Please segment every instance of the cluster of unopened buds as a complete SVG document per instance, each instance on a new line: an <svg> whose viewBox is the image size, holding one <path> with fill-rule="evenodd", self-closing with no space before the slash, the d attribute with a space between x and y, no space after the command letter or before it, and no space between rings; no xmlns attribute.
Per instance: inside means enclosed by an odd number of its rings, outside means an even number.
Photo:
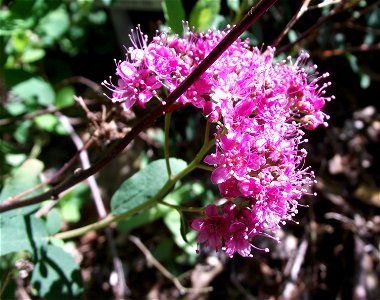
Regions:
<svg viewBox="0 0 380 300"><path fill-rule="evenodd" d="M265 51L249 47L249 41L237 39L221 56L176 102L184 105L191 104L200 109L208 120L217 124L215 152L205 157L204 162L214 168L210 180L217 185L225 203L218 207L213 204L206 206L203 217L191 220L190 227L198 232L198 242L218 251L223 249L231 258L236 252L245 257L250 256L252 248L258 248L252 244L252 239L258 235L271 237L281 224L293 220L298 211L299 201L302 195L310 193L310 187L315 180L313 172L304 163L307 152L300 145L308 141L304 138L305 129L311 130L322 124L326 126L327 115L320 110L332 97L325 97L325 89L330 83L319 84L328 74L319 75L315 65L307 64L309 56L303 51L295 61L290 57L280 62L274 63L275 48L268 47ZM160 92L163 87L172 92L225 36L230 28L224 31L197 33L187 30L184 38L170 37L165 33L158 33L149 44L138 28L131 36L134 47L127 49L127 60L116 62L117 85L110 81L102 83L112 91L111 101L120 102L127 111L137 102L141 107L154 98L162 101Z"/></svg>

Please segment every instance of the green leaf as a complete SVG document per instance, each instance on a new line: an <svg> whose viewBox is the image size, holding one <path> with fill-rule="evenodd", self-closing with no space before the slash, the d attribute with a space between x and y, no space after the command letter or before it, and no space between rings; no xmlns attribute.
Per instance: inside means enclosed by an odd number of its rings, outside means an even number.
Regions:
<svg viewBox="0 0 380 300"><path fill-rule="evenodd" d="M139 211L144 208L152 198L158 193L168 180L168 176L164 158L153 162L145 168L141 170L125 181L123 183L115 193L111 200L111 210L112 214L117 215L129 212L132 214ZM179 159L171 158L169 160L172 173L174 176L184 169L186 166L186 162Z"/></svg>
<svg viewBox="0 0 380 300"><path fill-rule="evenodd" d="M129 231L131 230L142 226L153 222L161 218L167 213L170 211L170 208L166 206L160 205L159 206L155 206L145 210L138 214L129 218L119 221L118 226L117 226L119 230L124 231Z"/></svg>
<svg viewBox="0 0 380 300"><path fill-rule="evenodd" d="M368 74L362 73L360 75L360 85L362 89L366 89L370 86L371 82L371 78Z"/></svg>
<svg viewBox="0 0 380 300"><path fill-rule="evenodd" d="M180 230L181 226L181 217L177 210L173 210L166 214L164 218L164 222L166 226L171 232L173 236L175 243L189 255L195 259L196 255L196 235L195 231L191 231L186 234L186 238L184 239Z"/></svg>
<svg viewBox="0 0 380 300"><path fill-rule="evenodd" d="M34 122L36 123L37 127L41 129L51 133L62 134L67 134L67 132L56 116L52 114L43 114L45 115L41 115L34 118Z"/></svg>
<svg viewBox="0 0 380 300"><path fill-rule="evenodd" d="M17 149L11 144L10 143L3 140L0 140L0 152L4 154L10 153L17 152Z"/></svg>
<svg viewBox="0 0 380 300"><path fill-rule="evenodd" d="M25 103L19 101L15 101L6 104L5 107L8 113L12 115L12 116L16 116L24 113L27 111L27 107L26 107Z"/></svg>
<svg viewBox="0 0 380 300"><path fill-rule="evenodd" d="M50 245L41 251L41 259L36 264L32 273L31 282L34 287L38 292L39 297L46 299L82 299L81 295L83 292L83 286L82 279L79 267L72 256L61 248L51 245Z"/></svg>
<svg viewBox="0 0 380 300"><path fill-rule="evenodd" d="M22 82L13 87L14 88L10 91L14 94L24 99L31 100L36 100L38 104L45 106L52 105L55 97L54 91L51 85L45 81L36 77L30 79Z"/></svg>
<svg viewBox="0 0 380 300"><path fill-rule="evenodd" d="M8 198L16 195L40 183L39 177L44 167L42 162L36 159L28 159L17 169L12 173L10 177L5 180L4 186L0 194L0 202L2 202ZM12 210L1 214L1 216L11 216L25 214L29 213L35 210L40 204L36 204L15 210ZM32 193L28 194L27 198L28 197L32 196L40 191L38 189Z"/></svg>
<svg viewBox="0 0 380 300"><path fill-rule="evenodd" d="M61 227L61 216L59 212L56 208L52 208L47 216L46 223L46 227L49 234L49 235L53 235L59 232L59 231Z"/></svg>
<svg viewBox="0 0 380 300"><path fill-rule="evenodd" d="M180 231L181 236L184 241L189 244L190 243L187 238L187 234L189 229L188 226L189 228L187 221L184 216L182 212L180 211L177 212L179 213L181 222Z"/></svg>
<svg viewBox="0 0 380 300"><path fill-rule="evenodd" d="M19 215L7 216L0 214L0 256L13 252L27 251L37 256L37 249L46 246L48 238L47 230L43 221L33 216L21 216Z"/></svg>
<svg viewBox="0 0 380 300"><path fill-rule="evenodd" d="M227 0L227 5L229 8L230 9L235 12L237 12L240 6L240 0Z"/></svg>
<svg viewBox="0 0 380 300"><path fill-rule="evenodd" d="M100 1L102 2L104 6L110 6L112 4L112 0L104 0Z"/></svg>
<svg viewBox="0 0 380 300"><path fill-rule="evenodd" d="M10 43L14 49L16 51L20 53L24 52L25 48L28 46L29 40L25 31L16 31L18 32L13 32L11 37L10 39Z"/></svg>
<svg viewBox="0 0 380 300"><path fill-rule="evenodd" d="M23 121L16 129L13 134L15 139L21 144L27 143L29 130L33 122L30 120L25 120L27 121Z"/></svg>
<svg viewBox="0 0 380 300"><path fill-rule="evenodd" d="M55 102L55 106L59 108L66 107L72 105L74 102L75 89L71 86L65 86L57 91L56 96Z"/></svg>
<svg viewBox="0 0 380 300"><path fill-rule="evenodd" d="M157 205L145 210L140 213L136 215L123 220L119 221L118 225L118 229L124 231L128 231L142 226L153 222L163 217L173 209L165 205ZM189 201L200 195L204 191L203 186L197 183L185 183L187 184L182 184L178 187L172 192L167 195L163 200L167 203L175 205L179 205L184 202Z"/></svg>
<svg viewBox="0 0 380 300"><path fill-rule="evenodd" d="M62 8L59 8L49 13L44 17L41 19L38 25L38 30L55 40L59 38L68 30L70 22L69 17L66 11Z"/></svg>
<svg viewBox="0 0 380 300"><path fill-rule="evenodd" d="M181 35L183 31L182 21L186 19L185 11L182 2L182 0L163 0L162 5L165 17L167 24L172 30L173 32L178 34Z"/></svg>
<svg viewBox="0 0 380 300"><path fill-rule="evenodd" d="M349 53L345 55L349 62L351 68L354 73L358 73L359 72L359 68L357 56L354 55L350 53Z"/></svg>
<svg viewBox="0 0 380 300"><path fill-rule="evenodd" d="M6 154L5 157L5 161L10 165L14 167L18 167L19 166L26 160L27 156L26 154L21 153L19 154Z"/></svg>
<svg viewBox="0 0 380 300"><path fill-rule="evenodd" d="M173 262L174 244L172 238L168 237L170 238L160 239L158 243L155 247L153 251L153 256L167 267L171 264L175 264L174 260Z"/></svg>
<svg viewBox="0 0 380 300"><path fill-rule="evenodd" d="M105 11L97 11L90 13L88 16L89 21L95 25L101 25L105 23L107 19L107 15Z"/></svg>
<svg viewBox="0 0 380 300"><path fill-rule="evenodd" d="M213 24L216 17L220 11L221 5L221 0L198 0L190 14L190 27L194 26L198 31L203 32L208 30Z"/></svg>
<svg viewBox="0 0 380 300"><path fill-rule="evenodd" d="M22 62L25 63L31 63L41 59L45 56L45 51L42 49L37 49L29 48L31 49L26 49L23 53L21 57Z"/></svg>
<svg viewBox="0 0 380 300"><path fill-rule="evenodd" d="M56 116L55 116L51 114L43 114L45 115L41 115L34 118L34 122L35 122L38 128L45 130L49 132L54 132L54 128L59 124L59 121Z"/></svg>
<svg viewBox="0 0 380 300"><path fill-rule="evenodd" d="M11 196L13 196L39 183L39 176L42 171L44 166L42 162L36 159L27 159L22 166L14 171L11 177L6 180L4 187L1 192L0 197L0 203L6 199Z"/></svg>
<svg viewBox="0 0 380 300"><path fill-rule="evenodd" d="M291 43L295 42L297 39L297 35L296 31L295 31L291 29L290 29L288 33L288 38Z"/></svg>
<svg viewBox="0 0 380 300"><path fill-rule="evenodd" d="M80 211L82 207L85 203L88 198L88 188L85 184L81 183L71 190L64 195L60 200L58 204L60 206L62 218L66 221L75 223L79 221L81 217Z"/></svg>

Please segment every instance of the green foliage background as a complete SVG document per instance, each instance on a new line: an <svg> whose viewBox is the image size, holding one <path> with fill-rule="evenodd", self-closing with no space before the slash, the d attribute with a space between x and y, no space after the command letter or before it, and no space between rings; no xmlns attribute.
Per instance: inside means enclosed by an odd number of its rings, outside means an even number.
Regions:
<svg viewBox="0 0 380 300"><path fill-rule="evenodd" d="M142 30L150 36L160 27L182 34L184 18L197 30L204 31L212 27L222 29L228 24L236 23L257 0L204 0L192 1L166 0L162 2L162 9L131 7L121 1L32 1L0 1L0 202L48 179L77 152L59 117L59 112L70 119L84 141L92 133L100 134L97 144L88 150L94 161L115 138L102 134L96 124L115 124L119 131L134 124L134 118L112 119L114 115L120 116L103 95L99 83L114 72L113 58L124 59L120 31L126 37L129 33L126 27L141 23ZM379 177L379 158L374 154L379 138L378 104L380 68L379 51L380 7L377 1L347 1L336 15L328 16L340 3L318 7L319 1L312 1L313 6L286 35L278 47L278 60L290 55L296 56L301 49L307 50L321 71L330 72L333 85L330 91L338 99L325 107L331 116L330 128L317 130L311 136L309 164L313 166L323 186L315 187L321 195L310 207L311 215L301 211L300 219L306 227L311 221L326 225L325 212L338 211L353 219L358 215L368 223L380 209ZM46 214L35 216L36 212L49 205L50 201L0 214L1 291L3 299L12 299L21 286L36 299L76 299L100 294L110 298L112 287L97 287L96 280L107 282L112 269L110 254L100 243L101 232L92 240L90 258L76 255L86 244L85 238L67 242L53 237L58 232L79 227L97 221L97 217L87 185L83 183L62 195L58 204ZM166 171L162 163L158 169L153 161L162 157L164 146L162 119L112 165L100 172L98 179L108 209L118 215L136 208L124 203L125 197L133 197L141 206L166 183L166 178L158 175ZM119 251L126 251L120 256L130 259L136 256L124 239L132 232L144 237L153 253L174 275L194 267L201 258L195 254L195 235L186 231L185 217L172 209L158 205L128 219L119 221L113 231L119 239ZM192 159L195 150L202 146L204 120L195 109L187 108L173 114L170 145L172 156L178 158L177 173ZM271 45L298 9L299 1L279 1L276 5L243 36L250 38L253 45ZM180 182L164 200L174 205L184 203L204 205L218 198L218 192L209 182L207 174L196 172L185 182ZM131 275L128 284L135 298L146 296L147 285L139 286L140 275L135 269L140 260L125 261L124 268L134 270L136 275ZM317 286L308 293L314 297L344 295L345 282L328 283L329 293ZM274 293L263 281L264 274L250 286L252 295L277 295L281 294L281 283L277 283ZM285 263L275 256L280 254L275 250L271 260L260 252L254 259L265 263L273 269ZM142 185L132 181L140 176L147 180L137 200L133 196L133 186ZM338 172L331 167L336 157L346 159L348 167ZM85 98L92 117L73 99L75 95ZM147 278L146 284L154 283L159 276L144 268ZM303 233L299 228L290 226L289 230L300 240ZM238 297L236 290L221 288L225 296ZM154 185L148 184L155 179L146 177L153 169L155 177L163 179ZM369 243L376 244L374 234L369 228L366 236ZM108 266L101 272L90 268L91 263ZM95 272L92 278L83 278L83 269ZM220 277L212 284L219 288L227 277ZM342 195L344 205L328 202ZM120 24L116 11L122 12L125 23ZM110 113L106 119L101 119L103 109ZM33 191L29 196L40 193L46 186ZM234 267L241 268L244 264L237 259ZM374 299L380 292L375 290L370 295ZM328 245L334 238L324 236ZM253 262L252 268L258 267L259 262ZM339 227L336 232L348 233ZM98 255L106 256L100 263ZM136 115L144 113L137 108ZM324 244L317 239L316 246ZM331 252L325 259L331 260Z"/></svg>

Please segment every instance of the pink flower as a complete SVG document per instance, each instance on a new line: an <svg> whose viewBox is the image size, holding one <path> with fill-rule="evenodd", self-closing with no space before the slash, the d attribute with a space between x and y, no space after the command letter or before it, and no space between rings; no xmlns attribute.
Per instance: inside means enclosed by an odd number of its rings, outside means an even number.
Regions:
<svg viewBox="0 0 380 300"><path fill-rule="evenodd" d="M230 236L227 240L225 244L225 250L227 254L231 257L233 256L235 252L238 252L241 256L246 257L251 256L251 248L252 246L249 240L249 228L243 223L239 222L235 222L229 227Z"/></svg>
<svg viewBox="0 0 380 300"><path fill-rule="evenodd" d="M206 219L193 219L190 225L193 230L199 231L198 237L197 239L198 243L205 243L209 247L218 251L222 246L223 239L225 239L229 237L228 231L230 224L229 214L227 213L222 214L218 213L218 208L214 205L208 205L205 210Z"/></svg>
<svg viewBox="0 0 380 300"><path fill-rule="evenodd" d="M325 124L327 127L327 123L324 122L325 115L320 111L318 111L313 114L309 115L305 115L305 116L301 118L301 122L304 126L304 128L309 130L313 130L321 124Z"/></svg>
<svg viewBox="0 0 380 300"><path fill-rule="evenodd" d="M326 126L327 115L321 111L326 103L335 97L325 97L325 89L332 83L324 82L329 73L319 75L315 65L306 65L310 55L302 51L295 61L290 57L280 62L274 62L275 48L269 46L265 51L249 47L248 41L237 39L220 57L186 92L177 99L177 103L196 106L209 121L217 123L216 142L215 150L204 158L204 162L214 168L211 174L211 181L218 186L220 193L227 201L220 209L213 205L206 206L203 217L194 219L190 227L198 232L198 241L217 251L224 249L230 257L237 253L243 256L251 256L251 248L258 248L250 241L257 235L270 236L270 232L275 233L281 224L293 219L298 211L298 202L314 182L314 173L303 166L307 153L303 148L305 130L312 130L322 124ZM168 92L174 91L222 39L230 28L223 31L196 33L187 29L184 39L176 36L170 38L166 33L158 33L149 44L139 28L131 37L134 47L127 49L126 59L116 64L117 85L107 82L102 83L112 91L111 101L121 103L126 110L131 109L136 102L142 107L153 98L162 100Z"/></svg>
<svg viewBox="0 0 380 300"><path fill-rule="evenodd" d="M162 85L155 74L144 68L135 67L133 63L125 61L117 64L116 74L121 78L118 81L118 86L114 85L110 82L103 82L103 84L113 92L111 98L113 102L121 102L125 110L129 110L137 101L142 107L155 95L155 90L161 87Z"/></svg>

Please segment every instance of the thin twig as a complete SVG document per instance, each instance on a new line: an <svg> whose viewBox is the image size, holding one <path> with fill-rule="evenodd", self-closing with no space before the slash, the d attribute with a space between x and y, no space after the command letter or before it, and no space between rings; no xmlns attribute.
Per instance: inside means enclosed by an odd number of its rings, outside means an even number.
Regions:
<svg viewBox="0 0 380 300"><path fill-rule="evenodd" d="M311 0L304 0L296 14L295 14L286 26L279 35L274 41L271 45L275 47L277 47L281 41L284 37L294 25L308 9L308 7L310 3Z"/></svg>
<svg viewBox="0 0 380 300"><path fill-rule="evenodd" d="M314 31L317 29L325 22L330 18L340 12L344 6L344 4L348 1L346 0L340 3L340 4L335 6L326 16L321 17L318 21L299 36L296 41L289 43L283 47L278 50L277 53L281 53L289 51L291 49L297 44L308 36Z"/></svg>
<svg viewBox="0 0 380 300"><path fill-rule="evenodd" d="M237 274L236 269L234 266L230 274L230 278L231 282L233 285L244 298L244 299L249 300L254 300L256 299L242 284L239 279L239 275Z"/></svg>
<svg viewBox="0 0 380 300"><path fill-rule="evenodd" d="M95 204L100 218L105 218L107 215L103 202L101 198L100 191L96 182L94 176L88 176L87 181L94 199ZM59 119L61 123L66 130L69 134L72 140L78 151L84 148L84 144L83 144L82 140L75 131L67 117L60 113L57 113ZM87 151L84 150L79 153L81 163L83 168L86 169L90 168L90 163Z"/></svg>
<svg viewBox="0 0 380 300"><path fill-rule="evenodd" d="M354 225L354 220L341 214L333 212L329 212L324 215L324 217L327 219L332 219L336 220L345 224Z"/></svg>
<svg viewBox="0 0 380 300"><path fill-rule="evenodd" d="M172 282L182 295L188 293L201 293L199 292L205 293L209 292L211 289L210 287L202 288L187 288L182 285L177 277L173 276L152 254L149 250L141 241L138 237L131 235L129 235L129 240L135 244L140 250L144 255L148 262L154 266L160 273Z"/></svg>
<svg viewBox="0 0 380 300"><path fill-rule="evenodd" d="M75 76L63 80L55 85L55 88L59 89L60 88L67 85L75 83L79 83L87 86L93 90L95 92L101 95L102 95L102 86L95 82L85 77L81 76Z"/></svg>
<svg viewBox="0 0 380 300"><path fill-rule="evenodd" d="M3 279L2 284L2 286L0 288L0 299L2 299L2 296L8 285L12 277L12 270L8 270L7 274L6 274L5 278L1 278Z"/></svg>
<svg viewBox="0 0 380 300"><path fill-rule="evenodd" d="M262 0L256 6L251 9L238 25L236 25L196 68L191 72L185 80L154 109L144 118L143 118L117 143L97 162L89 168L75 174L51 189L38 195L21 201L11 202L6 201L0 204L0 212L4 212L13 209L39 203L47 199L54 199L58 198L60 193L93 175L99 171L120 154L131 141L142 131L148 128L162 115L171 109L176 100L210 67L231 44L278 0Z"/></svg>
<svg viewBox="0 0 380 300"><path fill-rule="evenodd" d="M48 108L46 108L32 112L23 114L8 118L0 119L0 126L2 126L10 124L15 122L29 120L33 119L38 116L50 113L54 113L64 108L50 107ZM65 109L67 108L66 106Z"/></svg>
<svg viewBox="0 0 380 300"><path fill-rule="evenodd" d="M113 259L113 263L115 271L117 275L117 281L114 287L115 289L116 299L123 299L127 294L128 296L130 292L125 282L125 276L122 264L117 252L114 239L110 227L105 227L105 231L108 243ZM107 215L103 200L101 196L100 190L94 175L88 177L87 180L100 219L104 219ZM70 136L78 151L84 147L82 140L75 131L69 121L67 117L59 113L58 117L61 123L68 132ZM80 152L80 158L82 166L85 169L90 168L90 163L87 151L85 150Z"/></svg>
<svg viewBox="0 0 380 300"><path fill-rule="evenodd" d="M298 280L300 270L305 258L307 249L308 247L308 240L306 236L306 234L303 238L293 262L293 264L290 270L290 274L289 278L286 283L285 286L283 293L283 299L287 300L288 299L294 299L294 290L296 286L297 278Z"/></svg>
<svg viewBox="0 0 380 300"><path fill-rule="evenodd" d="M358 11L350 17L347 21L349 22L353 22L361 17L374 8L378 8L377 7L380 3L380 1L378 0L372 3L368 4L362 9ZM358 2L354 4L357 4L361 1L356 1ZM351 6L353 6L352 4Z"/></svg>
<svg viewBox="0 0 380 300"><path fill-rule="evenodd" d="M326 6L335 4L340 2L343 0L326 0L316 5L310 6L309 6L308 10L319 9L320 9Z"/></svg>
<svg viewBox="0 0 380 300"><path fill-rule="evenodd" d="M23 197L29 194L34 192L39 189L47 185L52 184L56 182L61 179L62 175L74 164L80 155L81 152L86 150L91 144L92 142L91 137L90 139L86 141L86 142L81 149L77 151L73 157L66 163L49 179L43 182L24 191L17 194L6 199L6 202L13 203L11 202L18 201Z"/></svg>
<svg viewBox="0 0 380 300"><path fill-rule="evenodd" d="M313 55L327 58L329 57L343 55L348 53L363 52L380 50L380 43L379 43L371 45L369 44L364 44L357 46L350 47L346 47L342 49L318 50L313 52Z"/></svg>
<svg viewBox="0 0 380 300"><path fill-rule="evenodd" d="M165 197L178 181L188 174L194 170L206 153L210 150L211 146L215 145L215 139L208 141L208 143L204 144L196 155L192 162L191 162L180 172L171 179L168 179L167 181L158 192L147 201L140 205L123 213L115 215L109 214L107 217L96 222L85 226L68 231L59 233L53 236L62 239L70 239L84 234L90 231L102 229L107 226L111 224L120 220L125 219L145 209L147 209L158 203L159 201Z"/></svg>
<svg viewBox="0 0 380 300"><path fill-rule="evenodd" d="M351 22L346 22L342 24L337 24L336 28L337 27L339 29L343 29L348 28L359 31L367 33L373 33L377 35L380 35L380 29L378 28L367 26L362 25Z"/></svg>
<svg viewBox="0 0 380 300"><path fill-rule="evenodd" d="M224 267L223 261L219 257L215 256L208 256L203 264L197 263L193 269L190 273L190 277L192 288L201 291L206 288L210 288L210 292L212 287L210 285L211 283L216 277L219 274L223 271ZM194 292L185 296L183 300L204 300L210 298L203 292L201 296L201 292ZM178 278L184 278L185 274L181 274Z"/></svg>
<svg viewBox="0 0 380 300"><path fill-rule="evenodd" d="M362 239L359 235L354 235L355 247L355 280L354 295L355 299L367 299L367 295L365 279L366 272L365 261L364 256L366 255L364 250L365 246L365 245Z"/></svg>
<svg viewBox="0 0 380 300"><path fill-rule="evenodd" d="M56 206L58 202L56 201L51 201L47 204L42 206L36 211L35 216L37 218L41 218L43 216L47 216L52 209Z"/></svg>

